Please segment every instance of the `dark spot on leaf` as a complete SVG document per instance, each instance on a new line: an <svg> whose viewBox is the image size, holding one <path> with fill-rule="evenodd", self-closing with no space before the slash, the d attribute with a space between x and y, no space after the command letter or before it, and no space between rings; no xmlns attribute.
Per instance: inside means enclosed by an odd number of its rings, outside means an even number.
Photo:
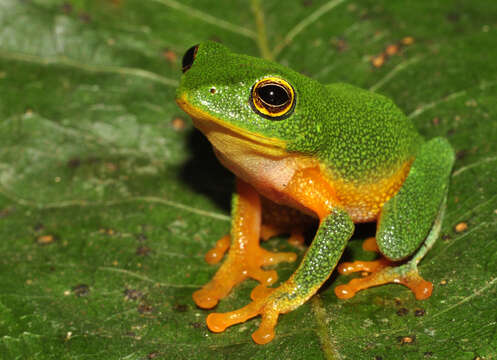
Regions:
<svg viewBox="0 0 497 360"><path fill-rule="evenodd" d="M186 312L188 310L188 306L185 304L175 304L174 306L174 310L177 312Z"/></svg>
<svg viewBox="0 0 497 360"><path fill-rule="evenodd" d="M456 154L456 159L460 160L464 158L468 153L468 150L464 149L457 151Z"/></svg>
<svg viewBox="0 0 497 360"><path fill-rule="evenodd" d="M414 38L410 36L408 36L404 37L401 41L401 45L406 46L408 46L413 44L415 40Z"/></svg>
<svg viewBox="0 0 497 360"><path fill-rule="evenodd" d="M437 117L433 118L432 121L433 125L438 126L440 122L440 119Z"/></svg>
<svg viewBox="0 0 497 360"><path fill-rule="evenodd" d="M116 233L117 232L113 229L109 228L101 228L100 230L99 228L99 232L102 234L105 234L111 236L115 235Z"/></svg>
<svg viewBox="0 0 497 360"><path fill-rule="evenodd" d="M151 313L153 309L151 305L145 303L141 303L138 307L137 309L140 314Z"/></svg>
<svg viewBox="0 0 497 360"><path fill-rule="evenodd" d="M386 58L385 54L381 53L380 55L374 56L370 60L373 67L378 68L384 65Z"/></svg>
<svg viewBox="0 0 497 360"><path fill-rule="evenodd" d="M175 117L172 121L171 123L174 130L179 131L184 129L185 127L185 122L182 118L178 117Z"/></svg>
<svg viewBox="0 0 497 360"><path fill-rule="evenodd" d="M340 52L347 50L348 46L348 44L344 38L339 37L335 37L330 40L330 42L335 49Z"/></svg>
<svg viewBox="0 0 497 360"><path fill-rule="evenodd" d="M404 316L408 314L409 310L406 308L399 308L401 309L397 310L396 314L399 316Z"/></svg>
<svg viewBox="0 0 497 360"><path fill-rule="evenodd" d="M395 305L398 306L402 305L402 303L400 299L399 298L395 298L394 301L395 301Z"/></svg>
<svg viewBox="0 0 497 360"><path fill-rule="evenodd" d="M414 337L416 336L398 336L397 339L401 345L409 345L414 343L416 338Z"/></svg>
<svg viewBox="0 0 497 360"><path fill-rule="evenodd" d="M171 65L175 65L177 60L177 54L173 51L169 49L164 49L162 52L162 57L168 61Z"/></svg>
<svg viewBox="0 0 497 360"><path fill-rule="evenodd" d="M446 241L451 239L451 236L448 234L444 234L442 237L442 239Z"/></svg>
<svg viewBox="0 0 497 360"><path fill-rule="evenodd" d="M0 218L6 217L7 216L12 212L14 211L14 208L5 208L1 210L0 211Z"/></svg>
<svg viewBox="0 0 497 360"><path fill-rule="evenodd" d="M147 359L154 359L158 358L159 354L159 352L155 351L153 352L152 352L147 355Z"/></svg>
<svg viewBox="0 0 497 360"><path fill-rule="evenodd" d="M447 20L451 22L455 23L460 21L460 14L456 12L449 12L447 15Z"/></svg>
<svg viewBox="0 0 497 360"><path fill-rule="evenodd" d="M425 358L429 358L433 356L433 352L429 351L427 352L425 352L424 355Z"/></svg>
<svg viewBox="0 0 497 360"><path fill-rule="evenodd" d="M71 4L67 2L66 2L62 4L62 11L66 14L70 14L72 12L73 8Z"/></svg>
<svg viewBox="0 0 497 360"><path fill-rule="evenodd" d="M81 160L78 158L72 158L67 162L67 166L70 168L74 169L79 167L81 164Z"/></svg>
<svg viewBox="0 0 497 360"><path fill-rule="evenodd" d="M87 23L91 22L91 17L88 13L84 12L82 12L79 14L79 18L83 23Z"/></svg>
<svg viewBox="0 0 497 360"><path fill-rule="evenodd" d="M425 315L426 311L423 309L416 309L414 313L415 316L417 317L421 317Z"/></svg>
<svg viewBox="0 0 497 360"><path fill-rule="evenodd" d="M375 355L374 360L382 360L384 359L380 356L376 356Z"/></svg>
<svg viewBox="0 0 497 360"><path fill-rule="evenodd" d="M221 38L215 35L214 35L210 37L209 40L220 43L222 43L222 42Z"/></svg>
<svg viewBox="0 0 497 360"><path fill-rule="evenodd" d="M136 254L140 256L146 256L150 253L151 249L149 247L145 246L139 246L136 251Z"/></svg>
<svg viewBox="0 0 497 360"><path fill-rule="evenodd" d="M57 236L55 235L48 234L46 235L42 235L37 237L36 239L36 243L39 245L48 245L53 243L57 240Z"/></svg>
<svg viewBox="0 0 497 360"><path fill-rule="evenodd" d="M202 327L202 323L200 322L191 322L190 324L193 328L197 329Z"/></svg>
<svg viewBox="0 0 497 360"><path fill-rule="evenodd" d="M303 6L306 7L312 6L313 2L312 0L303 0L302 3Z"/></svg>
<svg viewBox="0 0 497 360"><path fill-rule="evenodd" d="M461 222L457 224L454 229L458 233L465 231L468 229L468 224L465 222Z"/></svg>
<svg viewBox="0 0 497 360"><path fill-rule="evenodd" d="M140 291L133 289L127 289L124 291L125 299L126 300L130 300L134 301L139 299L143 297L143 293Z"/></svg>
<svg viewBox="0 0 497 360"><path fill-rule="evenodd" d="M72 288L72 291L76 296L81 297L87 296L89 294L90 290L89 286L85 284L78 284Z"/></svg>
<svg viewBox="0 0 497 360"><path fill-rule="evenodd" d="M136 240L138 240L140 242L145 242L143 241L147 240L147 235L143 234L145 233L139 233L141 234L136 234Z"/></svg>
<svg viewBox="0 0 497 360"><path fill-rule="evenodd" d="M43 223L38 223L34 225L33 230L36 232L40 232L44 230L44 228L45 228Z"/></svg>
<svg viewBox="0 0 497 360"><path fill-rule="evenodd" d="M385 52L388 56L391 56L397 54L399 52L400 48L398 44L391 44L386 47Z"/></svg>

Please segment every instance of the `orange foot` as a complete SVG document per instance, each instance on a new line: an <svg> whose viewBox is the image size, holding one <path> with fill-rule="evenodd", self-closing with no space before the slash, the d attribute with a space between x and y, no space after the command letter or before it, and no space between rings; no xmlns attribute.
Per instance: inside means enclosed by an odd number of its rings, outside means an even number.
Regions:
<svg viewBox="0 0 497 360"><path fill-rule="evenodd" d="M345 299L351 298L359 291L371 287L391 283L402 284L410 289L418 300L426 299L430 297L433 289L432 283L425 280L419 275L416 265L409 263L397 266L389 266L395 264L384 257L375 261L357 261L350 263L342 263L338 269L341 274L348 274L354 272L365 272L371 274L361 278L352 279L348 284L337 286L335 289L335 293L338 298Z"/></svg>
<svg viewBox="0 0 497 360"><path fill-rule="evenodd" d="M307 299L297 295L297 287L288 281L275 289L265 288L261 285L255 288L252 294L253 301L247 305L237 310L224 313L213 313L208 316L206 321L209 329L214 332L222 332L228 327L245 321L256 316L261 315L262 319L258 329L252 335L253 340L258 344L265 344L271 341L275 335L274 329L277 323L279 314L289 312L302 304Z"/></svg>
<svg viewBox="0 0 497 360"><path fill-rule="evenodd" d="M263 270L262 267L273 265L283 262L294 262L298 256L294 253L281 252L277 253L264 250L258 246L249 252L238 253L234 252L230 253L211 281L193 294L193 298L198 307L208 309L217 305L218 301L228 295L232 288L246 279L251 278L260 282L263 287L272 285L278 278L276 271L272 270Z"/></svg>

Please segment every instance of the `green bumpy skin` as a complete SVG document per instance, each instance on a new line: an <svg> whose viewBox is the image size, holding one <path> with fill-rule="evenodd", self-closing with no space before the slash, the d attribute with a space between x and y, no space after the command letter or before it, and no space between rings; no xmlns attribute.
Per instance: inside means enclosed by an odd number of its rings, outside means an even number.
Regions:
<svg viewBox="0 0 497 360"><path fill-rule="evenodd" d="M233 205L233 222L228 260L219 269L212 281L194 294L196 305L210 309L238 283L249 276L262 283L252 293L253 302L238 310L223 314L210 314L207 319L208 328L215 332L258 315L262 316L261 326L252 336L257 343L263 344L272 340L278 316L296 308L309 299L329 277L339 260L357 222L378 220L375 248L385 257L373 262L342 263L339 272L368 272L368 276L355 279L334 289L337 296L344 299L354 296L357 291L386 283L403 284L412 290L418 300L431 296L432 284L419 277L417 265L438 237L444 213L451 169L454 161L454 151L445 139L438 138L425 142L405 115L386 97L345 84L324 85L288 68L270 61L230 52L225 46L214 42L205 42L188 51L183 61L184 71L176 96L178 104L191 116L195 124L209 139L219 160L237 176L237 200ZM290 278L277 288L266 288L277 279L260 267L290 259L289 255L270 254L258 246L261 222L261 195L276 204L295 208L319 219L319 228L301 264ZM254 98L256 86L269 79L274 84L287 83L287 94L294 94L292 105L277 115L262 112ZM260 257L258 263L247 259L254 254ZM224 240L218 245L226 251L227 246ZM230 285L222 286L225 279Z"/></svg>

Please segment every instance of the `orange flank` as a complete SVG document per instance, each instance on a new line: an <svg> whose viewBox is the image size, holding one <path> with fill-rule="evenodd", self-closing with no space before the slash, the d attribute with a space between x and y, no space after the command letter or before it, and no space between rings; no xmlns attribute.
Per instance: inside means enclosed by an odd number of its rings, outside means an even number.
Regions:
<svg viewBox="0 0 497 360"><path fill-rule="evenodd" d="M285 195L286 195L297 203L299 207L308 213L310 212L315 214L321 221L330 213L334 207L339 206L336 194L333 188L323 176L318 168L305 168L300 170L296 171L290 182L284 190Z"/></svg>
<svg viewBox="0 0 497 360"><path fill-rule="evenodd" d="M237 208L232 227L232 234L235 238L231 245L228 256L211 281L193 294L194 301L200 308L213 308L221 298L226 297L233 287L248 278L253 278L265 286L273 284L277 279L277 273L273 270L264 270L260 267L272 265L285 261L290 262L296 260L296 253L273 253L259 247L259 240L261 217L261 209L259 196L252 187L238 179L237 184L238 199L236 204ZM225 245L226 238L221 238L220 243L221 250ZM209 260L214 259L210 256Z"/></svg>
<svg viewBox="0 0 497 360"><path fill-rule="evenodd" d="M337 202L349 215L354 223L376 221L384 204L398 192L408 175L413 159L411 159L403 164L394 174L390 176L373 183L362 183L346 182L336 178L331 174L324 174L329 184L334 188L335 198Z"/></svg>

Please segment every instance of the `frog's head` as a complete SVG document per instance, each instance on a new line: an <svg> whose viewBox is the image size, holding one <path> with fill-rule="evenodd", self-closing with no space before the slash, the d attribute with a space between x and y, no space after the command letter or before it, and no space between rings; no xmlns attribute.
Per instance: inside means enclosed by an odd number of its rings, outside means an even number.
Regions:
<svg viewBox="0 0 497 360"><path fill-rule="evenodd" d="M183 57L183 74L180 85L177 90L176 100L180 107L193 118L194 125L206 135L215 147L232 146L237 142L266 155L280 156L295 151L304 153L317 151L319 147L320 115L316 113L325 99L326 93L324 86L290 69L268 60L233 53L221 44L209 41L190 48Z"/></svg>

